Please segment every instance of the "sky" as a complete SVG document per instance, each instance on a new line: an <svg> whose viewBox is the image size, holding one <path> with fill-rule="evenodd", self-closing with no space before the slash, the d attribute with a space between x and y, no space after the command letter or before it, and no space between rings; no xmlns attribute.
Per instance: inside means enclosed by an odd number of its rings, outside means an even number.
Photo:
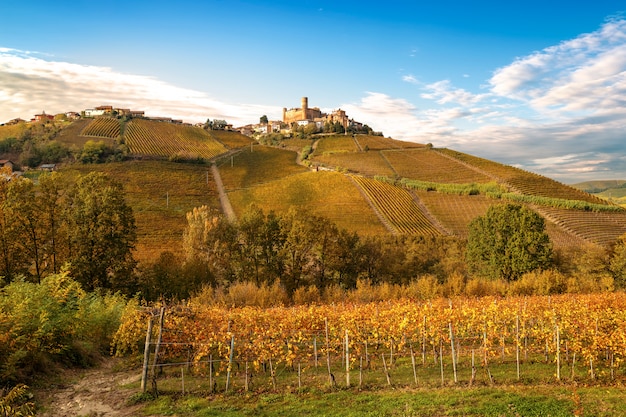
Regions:
<svg viewBox="0 0 626 417"><path fill-rule="evenodd" d="M236 126L258 122L261 116L280 121L283 107L299 107L301 97L308 97L310 107L346 110L348 116L394 138L445 147L529 170L566 183L608 179L626 179L626 1L504 1L347 1L137 0L77 1L62 3L21 0L1 0L0 9L0 124L17 117L28 119L42 111L51 114L108 105L145 111L147 116L166 116L194 123L223 118Z"/></svg>

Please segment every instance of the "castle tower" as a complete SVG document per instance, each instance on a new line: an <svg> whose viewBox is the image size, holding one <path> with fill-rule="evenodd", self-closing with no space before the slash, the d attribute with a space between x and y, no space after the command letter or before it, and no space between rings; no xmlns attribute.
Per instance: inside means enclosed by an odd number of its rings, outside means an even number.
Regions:
<svg viewBox="0 0 626 417"><path fill-rule="evenodd" d="M302 97L301 101L302 115L302 119L308 119L307 115L308 111L308 97Z"/></svg>

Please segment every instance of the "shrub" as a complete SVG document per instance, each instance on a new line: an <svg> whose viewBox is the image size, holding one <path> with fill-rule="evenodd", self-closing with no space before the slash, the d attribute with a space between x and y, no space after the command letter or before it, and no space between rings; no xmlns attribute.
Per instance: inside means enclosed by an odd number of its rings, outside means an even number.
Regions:
<svg viewBox="0 0 626 417"><path fill-rule="evenodd" d="M18 280L4 287L0 293L0 379L15 383L31 377L38 372L49 370L51 363L62 362L77 365L84 365L89 362L89 358L105 351L108 347L113 333L118 326L122 309L126 302L122 296L113 295L88 294L64 271L60 274L48 276L39 284L28 283Z"/></svg>

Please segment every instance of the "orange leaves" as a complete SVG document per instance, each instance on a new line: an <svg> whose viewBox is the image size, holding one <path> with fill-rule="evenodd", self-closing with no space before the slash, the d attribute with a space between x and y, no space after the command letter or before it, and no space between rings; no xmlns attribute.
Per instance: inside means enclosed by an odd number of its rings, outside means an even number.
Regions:
<svg viewBox="0 0 626 417"><path fill-rule="evenodd" d="M343 354L347 343L352 363L377 349L408 355L410 348L449 345L451 336L466 349L481 349L485 359L507 354L523 346L532 352L554 358L566 350L582 360L598 363L610 356L618 368L626 359L626 293L596 295L567 295L547 297L506 298L442 299L424 303L407 300L377 303L260 308L254 307L236 308L196 305L167 310L164 340L173 345L192 347L195 361L205 360L211 355L214 360L228 361L231 338L235 338L235 360L251 362L257 370L264 363L293 365L310 363L314 354L322 358L327 354L336 358ZM146 317L138 307L134 312L125 312L117 341L132 345L129 340L135 337L137 343L144 337ZM172 349L170 355L180 354L181 350ZM328 327L328 340L326 334L326 323Z"/></svg>

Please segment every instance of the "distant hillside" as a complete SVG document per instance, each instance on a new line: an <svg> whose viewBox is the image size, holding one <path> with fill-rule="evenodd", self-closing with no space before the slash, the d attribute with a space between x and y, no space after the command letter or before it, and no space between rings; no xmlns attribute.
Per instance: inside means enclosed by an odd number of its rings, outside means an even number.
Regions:
<svg viewBox="0 0 626 417"><path fill-rule="evenodd" d="M626 210L613 202L584 190L610 192L613 200L626 196L626 181L598 182L569 186L537 174L453 150L365 135L323 135L283 141L272 147L262 145L236 132L208 131L201 128L139 119L124 122L116 119L82 119L66 126L55 135L56 142L79 148L89 140L102 140L114 146L126 146L133 161L112 164L68 165L61 170L69 175L92 170L105 171L123 183L137 218L139 241L137 257L142 260L154 259L164 250L180 252L186 213L201 204L220 209L219 191L208 164L216 164L226 194L236 215L240 216L251 203L267 211L283 212L292 207L329 218L340 227L365 235L467 236L469 222L493 205L511 202L525 204L545 218L549 235L557 248L566 249L586 244L609 245L626 232Z"/></svg>
<svg viewBox="0 0 626 417"><path fill-rule="evenodd" d="M574 184L571 186L592 194L612 202L626 207L626 180L601 180L599 181L591 181Z"/></svg>

